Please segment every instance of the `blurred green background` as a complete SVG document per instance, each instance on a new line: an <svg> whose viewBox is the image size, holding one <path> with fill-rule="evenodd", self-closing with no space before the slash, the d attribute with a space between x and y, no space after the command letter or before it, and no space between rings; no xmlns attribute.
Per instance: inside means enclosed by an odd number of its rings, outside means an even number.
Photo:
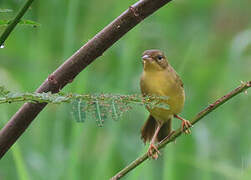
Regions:
<svg viewBox="0 0 251 180"><path fill-rule="evenodd" d="M205 107L240 84L241 80L251 80L251 0L219 0L205 1L197 0L191 1L175 0L144 21L128 33L93 63L86 68L71 84L64 88L62 92L85 93L102 93L131 94L140 93L139 86L139 79L142 69L140 56L145 49L157 48L165 51L170 62L184 81L186 94L186 101L182 116L189 119ZM7 180L84 179L92 180L101 179L108 179L134 159L146 151L146 148L140 139L140 129L148 115L144 107L137 107L123 116L121 120L117 121L107 120L102 128L98 127L92 118L83 123L76 123L71 116L71 105L64 105L49 105L38 116L24 134L0 162L0 180ZM23 18L39 22L41 27L18 26L5 43L5 48L0 49L0 84L15 92L32 92L63 62L104 27L132 4L137 2L132 0L123 1L111 0L102 1L98 0L36 0ZM162 152L162 156L156 161L148 160L127 175L123 179L138 180L162 179L167 180L192 179L205 180L211 179L224 180L251 180L251 133L250 128L251 118L251 98L250 91L248 95L242 93L207 116L192 129L192 134L188 136L183 135L174 143L168 145ZM17 11L23 4L25 0L0 0L0 8L12 9L13 13L0 13L0 19L8 19L14 16ZM0 128L6 123L22 104L0 104ZM180 122L175 119L174 128L179 126ZM1 34L5 27L0 27Z"/></svg>

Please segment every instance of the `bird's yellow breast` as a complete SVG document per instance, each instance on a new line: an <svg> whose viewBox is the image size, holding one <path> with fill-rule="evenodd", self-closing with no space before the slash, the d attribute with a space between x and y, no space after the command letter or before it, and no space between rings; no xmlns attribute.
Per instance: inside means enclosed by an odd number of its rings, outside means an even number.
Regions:
<svg viewBox="0 0 251 180"><path fill-rule="evenodd" d="M148 109L151 114L155 119L163 121L167 121L169 119L175 114L176 114L180 113L184 105L185 97L185 95L182 82L172 67L169 67L162 71L143 71L140 84L142 93L144 95L151 95L166 96L169 98L168 99L164 101L169 105L169 110L165 109L159 108Z"/></svg>

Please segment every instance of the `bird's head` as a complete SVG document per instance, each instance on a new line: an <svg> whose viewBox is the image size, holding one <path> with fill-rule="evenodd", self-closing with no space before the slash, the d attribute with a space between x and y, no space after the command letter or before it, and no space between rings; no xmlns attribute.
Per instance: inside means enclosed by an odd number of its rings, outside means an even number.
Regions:
<svg viewBox="0 0 251 180"><path fill-rule="evenodd" d="M163 52L159 50L147 50L143 52L142 59L143 63L144 71L160 71L165 70L168 66L168 62Z"/></svg>

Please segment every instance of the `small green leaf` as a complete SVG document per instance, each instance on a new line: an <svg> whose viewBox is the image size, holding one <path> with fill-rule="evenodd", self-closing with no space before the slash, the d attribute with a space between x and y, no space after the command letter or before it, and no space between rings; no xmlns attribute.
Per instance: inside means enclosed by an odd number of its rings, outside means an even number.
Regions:
<svg viewBox="0 0 251 180"><path fill-rule="evenodd" d="M10 22L10 20L0 20L0 26L7 26Z"/></svg>
<svg viewBox="0 0 251 180"><path fill-rule="evenodd" d="M97 124L99 127L103 126L104 119L103 121L100 109L99 102L97 101L95 102L94 103L96 110L95 112L96 116L96 120Z"/></svg>
<svg viewBox="0 0 251 180"><path fill-rule="evenodd" d="M8 94L10 91L6 90L4 86L0 86L0 96L4 96Z"/></svg>
<svg viewBox="0 0 251 180"><path fill-rule="evenodd" d="M111 111L112 113L112 119L114 120L118 120L119 118L119 116L117 112L116 103L115 105L114 100L112 100L111 104L112 102L112 107L111 105L112 109Z"/></svg>
<svg viewBox="0 0 251 180"><path fill-rule="evenodd" d="M34 21L28 20L19 20L21 21L17 24L22 25L26 25L34 27L38 27L42 25ZM12 20L0 20L0 26L6 26L10 24Z"/></svg>
<svg viewBox="0 0 251 180"><path fill-rule="evenodd" d="M86 111L85 113L86 104L84 101L83 103L81 99L79 99L72 102L72 112L73 118L74 118L76 122L84 122L86 118Z"/></svg>
<svg viewBox="0 0 251 180"><path fill-rule="evenodd" d="M0 13L8 13L13 11L10 9L1 9L0 7Z"/></svg>
<svg viewBox="0 0 251 180"><path fill-rule="evenodd" d="M20 20L19 24L22 25L29 25L34 27L38 27L42 25L34 21L28 20Z"/></svg>
<svg viewBox="0 0 251 180"><path fill-rule="evenodd" d="M55 96L55 97L52 102L53 103L58 104L62 102L67 102L65 101L69 100L69 98L64 96Z"/></svg>

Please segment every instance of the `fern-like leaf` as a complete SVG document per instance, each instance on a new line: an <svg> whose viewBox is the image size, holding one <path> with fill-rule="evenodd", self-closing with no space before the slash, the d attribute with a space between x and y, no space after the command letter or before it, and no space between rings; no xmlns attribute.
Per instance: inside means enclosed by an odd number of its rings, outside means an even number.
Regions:
<svg viewBox="0 0 251 180"><path fill-rule="evenodd" d="M168 97L156 96L151 96L143 97L140 95L125 95L103 94L96 94L92 95L88 94L74 94L70 93L68 94L60 93L56 94L46 93L16 93L10 92L4 88L5 87L0 86L0 104L7 103L17 102L48 103L58 104L65 103L72 103L72 114L74 119L78 122L84 122L88 117L93 118L96 120L98 126L103 126L105 120L109 119L118 120L126 112L133 108L134 105L146 106L149 108L159 108L168 109L168 104L164 103Z"/></svg>

